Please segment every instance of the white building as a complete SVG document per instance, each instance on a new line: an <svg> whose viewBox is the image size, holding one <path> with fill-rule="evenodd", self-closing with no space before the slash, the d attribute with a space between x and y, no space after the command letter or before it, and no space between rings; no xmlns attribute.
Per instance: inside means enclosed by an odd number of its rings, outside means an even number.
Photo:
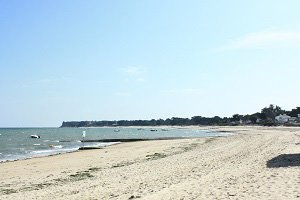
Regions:
<svg viewBox="0 0 300 200"><path fill-rule="evenodd" d="M275 120L280 123L284 123L288 122L291 117L285 114L282 115L281 113L280 115L275 117Z"/></svg>

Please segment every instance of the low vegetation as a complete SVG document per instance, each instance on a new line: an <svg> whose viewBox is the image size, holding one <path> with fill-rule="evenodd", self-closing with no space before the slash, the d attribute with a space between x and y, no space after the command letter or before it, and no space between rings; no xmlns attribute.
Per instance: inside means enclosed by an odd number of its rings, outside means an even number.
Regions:
<svg viewBox="0 0 300 200"><path fill-rule="evenodd" d="M176 126L202 125L224 125L222 126L231 125L237 125L242 124L271 126L276 125L275 117L281 114L285 114L293 117L297 117L300 113L300 107L295 108L290 111L283 110L278 106L272 104L268 107L263 108L260 112L245 115L235 114L231 117L218 117L220 116L211 117L195 116L191 118L183 118L175 117L164 119L138 120L130 120L108 121L77 121L63 122L61 127L92 127L115 126ZM300 125L299 117L295 123L286 123L286 125Z"/></svg>

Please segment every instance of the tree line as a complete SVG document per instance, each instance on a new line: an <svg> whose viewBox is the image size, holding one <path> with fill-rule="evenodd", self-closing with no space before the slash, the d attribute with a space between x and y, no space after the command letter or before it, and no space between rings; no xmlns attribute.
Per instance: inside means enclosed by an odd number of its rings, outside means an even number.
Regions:
<svg viewBox="0 0 300 200"><path fill-rule="evenodd" d="M112 121L108 120L96 121L70 121L62 123L61 127L93 127L116 126L170 126L179 126L202 125L223 125L223 126L244 124L255 125L253 124L260 125L269 126L276 125L275 117L281 114L285 114L294 117L298 117L298 114L300 114L300 106L288 111L281 109L281 107L272 104L267 107L263 108L260 112L245 115L235 114L231 117L218 117L220 116L210 117L196 116L189 118L185 118L175 117L164 119L138 120L124 120Z"/></svg>

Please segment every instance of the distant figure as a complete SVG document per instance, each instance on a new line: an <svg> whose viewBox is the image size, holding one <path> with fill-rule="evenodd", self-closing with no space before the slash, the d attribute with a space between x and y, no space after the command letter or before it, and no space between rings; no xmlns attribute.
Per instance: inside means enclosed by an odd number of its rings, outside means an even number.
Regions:
<svg viewBox="0 0 300 200"><path fill-rule="evenodd" d="M29 137L37 139L41 137L38 135L32 135Z"/></svg>

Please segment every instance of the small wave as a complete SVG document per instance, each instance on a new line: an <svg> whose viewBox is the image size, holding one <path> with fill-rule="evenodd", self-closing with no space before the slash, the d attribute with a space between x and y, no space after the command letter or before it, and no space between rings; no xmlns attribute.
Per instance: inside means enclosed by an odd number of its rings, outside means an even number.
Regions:
<svg viewBox="0 0 300 200"><path fill-rule="evenodd" d="M73 142L70 140L61 140L57 142L63 143L68 142Z"/></svg>
<svg viewBox="0 0 300 200"><path fill-rule="evenodd" d="M48 154L49 152L49 154L54 152L54 150L40 150L36 151L33 151L29 153L35 155L42 154Z"/></svg>
<svg viewBox="0 0 300 200"><path fill-rule="evenodd" d="M42 144L32 144L35 146L40 146Z"/></svg>
<svg viewBox="0 0 300 200"><path fill-rule="evenodd" d="M64 147L61 145L56 145L51 144L47 145L51 148L53 148L60 149Z"/></svg>
<svg viewBox="0 0 300 200"><path fill-rule="evenodd" d="M234 133L230 132L219 132L217 133L221 136L227 136L234 135Z"/></svg>
<svg viewBox="0 0 300 200"><path fill-rule="evenodd" d="M30 156L31 155L34 157L38 156L42 156L53 155L63 153L76 151L79 149L77 148L71 148L65 149L60 148L56 149L42 150L40 150L30 152Z"/></svg>
<svg viewBox="0 0 300 200"><path fill-rule="evenodd" d="M122 143L120 142L107 142L105 143L100 143L92 144L88 143L84 146L93 147L100 147L111 146L112 145Z"/></svg>
<svg viewBox="0 0 300 200"><path fill-rule="evenodd" d="M42 142L49 142L51 140L45 140Z"/></svg>

